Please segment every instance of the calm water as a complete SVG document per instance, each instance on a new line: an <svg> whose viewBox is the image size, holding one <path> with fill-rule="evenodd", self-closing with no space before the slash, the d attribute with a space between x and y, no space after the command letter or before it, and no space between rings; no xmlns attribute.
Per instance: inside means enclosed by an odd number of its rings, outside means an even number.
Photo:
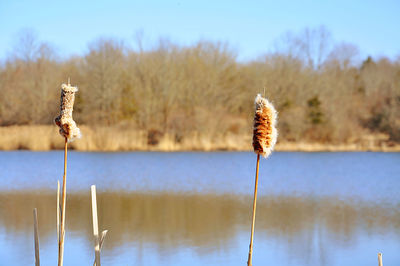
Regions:
<svg viewBox="0 0 400 266"><path fill-rule="evenodd" d="M67 226L64 265L92 265L94 256L91 224L90 185L97 185L100 229L109 229L102 252L102 265L246 265L248 250L254 175L256 156L251 153L235 152L205 153L91 153L69 152L68 179ZM383 252L384 265L400 265L400 153L275 153L267 160L262 160L260 167L259 196L253 256L253 265L377 265L377 252ZM63 152L19 152L0 152L0 265L34 265L32 209L38 207L41 265L55 265L57 260L56 215L56 194L57 180L62 178Z"/></svg>

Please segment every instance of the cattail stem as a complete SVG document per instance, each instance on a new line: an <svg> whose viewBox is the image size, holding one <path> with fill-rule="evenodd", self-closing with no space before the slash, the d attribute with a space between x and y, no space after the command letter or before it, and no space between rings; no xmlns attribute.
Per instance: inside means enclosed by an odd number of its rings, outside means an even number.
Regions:
<svg viewBox="0 0 400 266"><path fill-rule="evenodd" d="M249 252L247 265L250 266L252 266L252 257L253 245L254 229L255 225L256 207L257 196L258 184L259 166L260 158L260 154L257 154L256 172L255 179L255 185L254 192L253 205L252 220L251 231L251 235L249 248Z"/></svg>
<svg viewBox="0 0 400 266"><path fill-rule="evenodd" d="M34 225L34 236L35 254L35 266L40 266L39 248L39 242L38 229L38 225L37 210L35 207L33 211Z"/></svg>
<svg viewBox="0 0 400 266"><path fill-rule="evenodd" d="M382 259L382 253L378 253L378 264L379 266L383 266Z"/></svg>
<svg viewBox="0 0 400 266"><path fill-rule="evenodd" d="M66 205L66 184L67 164L67 149L68 141L67 137L65 137L64 156L64 172L63 177L62 198L62 202L61 219L60 234L59 249L58 266L62 266L63 264L64 245L65 229L65 225Z"/></svg>
<svg viewBox="0 0 400 266"><path fill-rule="evenodd" d="M57 183L57 201L56 199L57 206L56 210L57 210L57 241L58 245L60 242L60 184L58 180Z"/></svg>

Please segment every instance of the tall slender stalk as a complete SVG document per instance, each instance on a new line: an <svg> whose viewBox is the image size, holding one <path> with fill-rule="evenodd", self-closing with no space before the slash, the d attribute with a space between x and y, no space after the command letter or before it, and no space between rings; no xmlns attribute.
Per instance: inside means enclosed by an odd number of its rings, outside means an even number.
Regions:
<svg viewBox="0 0 400 266"><path fill-rule="evenodd" d="M255 185L254 192L253 205L252 218L251 233L249 249L249 252L247 265L250 266L252 265L252 257L253 245L254 229L255 225L256 209L257 194L258 186L259 166L260 159L260 155L258 153L257 155L256 171L255 180Z"/></svg>
<svg viewBox="0 0 400 266"><path fill-rule="evenodd" d="M58 257L58 266L62 266L63 264L64 245L65 229L65 225L66 205L66 185L67 165L67 149L68 141L67 137L65 137L64 156L64 172L63 176L62 197L62 204L61 217L60 234L60 238L58 252L59 256Z"/></svg>
<svg viewBox="0 0 400 266"><path fill-rule="evenodd" d="M57 210L57 242L59 246L60 240L60 184L58 180L57 182L57 201L56 199L57 206L56 210Z"/></svg>
<svg viewBox="0 0 400 266"><path fill-rule="evenodd" d="M98 223L97 206L96 193L96 189L95 185L92 185L91 188L92 209L93 228L94 240L95 256L95 260L96 266L100 266L100 243L99 236Z"/></svg>
<svg viewBox="0 0 400 266"><path fill-rule="evenodd" d="M378 253L378 264L379 266L383 266L382 259L382 253Z"/></svg>
<svg viewBox="0 0 400 266"><path fill-rule="evenodd" d="M35 253L35 266L40 266L39 246L38 226L37 210L35 207L33 211L34 225L34 235Z"/></svg>

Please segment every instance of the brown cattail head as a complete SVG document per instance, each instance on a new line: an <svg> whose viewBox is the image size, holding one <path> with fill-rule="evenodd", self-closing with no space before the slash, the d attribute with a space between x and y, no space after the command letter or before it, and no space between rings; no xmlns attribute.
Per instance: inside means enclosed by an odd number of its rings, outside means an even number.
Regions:
<svg viewBox="0 0 400 266"><path fill-rule="evenodd" d="M276 129L277 113L274 107L267 99L262 97L259 93L255 99L255 112L253 134L253 144L254 152L267 158L271 153L276 143L278 134Z"/></svg>
<svg viewBox="0 0 400 266"><path fill-rule="evenodd" d="M60 112L59 116L55 118L56 125L60 127L59 131L61 135L71 141L75 138L80 138L81 136L80 130L77 126L75 122L72 117L73 107L74 102L75 98L75 94L78 90L77 87L70 86L70 84L66 85L67 84L62 84L61 89Z"/></svg>

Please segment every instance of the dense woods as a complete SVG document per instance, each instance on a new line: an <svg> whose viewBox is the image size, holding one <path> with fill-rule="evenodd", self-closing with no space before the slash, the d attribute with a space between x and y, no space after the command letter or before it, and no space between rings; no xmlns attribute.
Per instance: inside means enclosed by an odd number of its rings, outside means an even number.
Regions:
<svg viewBox="0 0 400 266"><path fill-rule="evenodd" d="M39 41L32 32L24 32L9 57L0 64L0 126L51 124L59 109L60 85L70 77L72 84L79 87L75 107L74 116L78 124L93 127L122 127L147 132L149 143L157 143L157 139L167 134L179 142L193 133L210 137L227 134L248 135L252 133L253 102L255 95L261 92L271 99L279 113L279 123L280 141L300 142L345 143L356 142L365 136L376 135L390 143L400 142L400 58L361 58L357 47L348 43L334 43L326 29L322 27L284 35L276 44L276 48L254 60L243 62L237 59L236 52L226 44L203 41L187 46L178 45L162 39L151 47L144 49L139 35L132 47L121 41L110 39L99 39L89 44L88 50L84 55L65 58L57 54L49 44Z"/></svg>

